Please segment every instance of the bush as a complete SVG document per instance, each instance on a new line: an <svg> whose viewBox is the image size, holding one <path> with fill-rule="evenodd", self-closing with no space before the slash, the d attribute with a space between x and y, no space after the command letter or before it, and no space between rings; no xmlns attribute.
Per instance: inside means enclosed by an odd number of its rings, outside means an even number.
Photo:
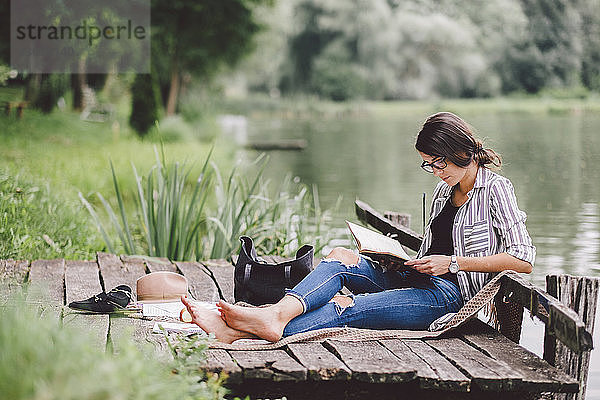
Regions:
<svg viewBox="0 0 600 400"><path fill-rule="evenodd" d="M175 116L169 116L161 120L157 126L153 128L147 137L150 141L155 142L173 143L176 142L188 142L194 140L195 135L194 130L191 125L184 120L181 116L177 115Z"/></svg>
<svg viewBox="0 0 600 400"><path fill-rule="evenodd" d="M561 100L570 99L586 99L590 96L590 92L585 86L579 85L580 86L547 88L540 91L540 95L543 97L548 97Z"/></svg>
<svg viewBox="0 0 600 400"><path fill-rule="evenodd" d="M24 305L24 295L14 303L0 307L0 346L2 353L0 360L0 391L2 398L14 400L29 399L63 400L126 399L164 400L171 399L219 399L226 395L219 378L206 379L198 369L198 361L204 357L205 342L184 342L175 346L186 350L171 363L155 360L151 348L143 352L129 339L119 347L119 353L114 355L92 346L93 341L88 332L80 331L68 326L61 328L57 320L39 316L37 310Z"/></svg>
<svg viewBox="0 0 600 400"><path fill-rule="evenodd" d="M137 74L131 88L132 98L132 108L129 122L132 127L141 137L145 136L158 119L158 108L159 106L158 97L153 78L151 74Z"/></svg>
<svg viewBox="0 0 600 400"><path fill-rule="evenodd" d="M50 113L56 105L59 98L65 94L69 86L69 84L65 74L56 74L46 75L42 75L39 91L37 94L33 106L45 113Z"/></svg>
<svg viewBox="0 0 600 400"><path fill-rule="evenodd" d="M336 101L343 101L362 96L365 90L365 81L359 72L358 67L351 62L350 56L347 50L341 42L336 41L325 48L322 54L314 60L312 75L312 88L320 95L326 98Z"/></svg>

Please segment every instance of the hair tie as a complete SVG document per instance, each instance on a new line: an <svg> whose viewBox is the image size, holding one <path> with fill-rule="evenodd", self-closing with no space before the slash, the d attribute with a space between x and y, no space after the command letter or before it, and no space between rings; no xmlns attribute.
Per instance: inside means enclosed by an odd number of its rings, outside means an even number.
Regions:
<svg viewBox="0 0 600 400"><path fill-rule="evenodd" d="M480 153L484 151L483 145L480 143L476 143L474 147L474 153L476 154Z"/></svg>

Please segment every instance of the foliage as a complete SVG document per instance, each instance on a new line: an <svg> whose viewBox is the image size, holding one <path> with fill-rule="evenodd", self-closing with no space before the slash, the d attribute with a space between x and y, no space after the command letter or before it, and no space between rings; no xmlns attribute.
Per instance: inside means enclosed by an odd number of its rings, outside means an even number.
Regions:
<svg viewBox="0 0 600 400"><path fill-rule="evenodd" d="M227 258L239 245L239 236L246 235L253 237L256 246L262 254L291 255L301 244L308 243L313 244L317 253L328 243L330 237L326 228L331 219L331 211L321 211L317 190L314 186L312 190L293 181L290 176L280 183L274 196L269 196L269 182L263 182L261 177L267 161L261 156L253 163L260 168L254 180L247 180L247 173L253 169L236 164L225 182L217 169L215 178L216 209L212 211L208 218L210 223L205 234L207 246L205 253L209 258Z"/></svg>
<svg viewBox="0 0 600 400"><path fill-rule="evenodd" d="M582 84L587 88L596 91L600 91L600 14L599 9L600 5L597 0L578 0L576 4L581 16L581 36L586 39L582 41L581 78Z"/></svg>
<svg viewBox="0 0 600 400"><path fill-rule="evenodd" d="M158 113L159 103L157 99L157 94L153 78L151 74L137 74L131 88L132 98L132 108L129 122L132 127L139 135L143 137L158 119Z"/></svg>
<svg viewBox="0 0 600 400"><path fill-rule="evenodd" d="M261 156L252 164L260 169L255 172L253 166L236 165L225 179L215 164L210 161L211 151L205 160L199 177L191 187L187 184L189 180L189 170L184 163L167 163L164 158L157 157L155 165L145 177L140 178L134 167L134 173L137 184L136 200L138 223L132 221L123 201L123 191L113 170L113 180L119 209L118 214L99 192L99 198L109 218L109 224L103 223L93 206L80 194L80 198L94 219L111 253L117 247L107 227L112 227L127 254L140 254L140 249L145 254L177 260L220 258L229 257L238 245L239 235L249 235L255 238L258 248L265 254L290 254L301 243L314 243L319 251L329 239L325 225L330 217L329 212L321 211L316 188L311 193L307 187L297 185L289 177L279 188L279 193L273 198L269 197L268 182L263 182L261 175L266 163ZM136 238L135 232L140 232L140 239Z"/></svg>
<svg viewBox="0 0 600 400"><path fill-rule="evenodd" d="M63 74L42 74L39 90L36 94L33 105L44 113L50 113L56 105L59 98L65 94L68 89L69 83L67 76Z"/></svg>
<svg viewBox="0 0 600 400"><path fill-rule="evenodd" d="M96 250L100 250L102 246L99 236L89 226L87 215L81 210L81 205L60 197L51 191L50 186L47 182L38 182L11 174L9 171L5 170L0 173L0 259L14 259L89 258L94 256Z"/></svg>
<svg viewBox="0 0 600 400"><path fill-rule="evenodd" d="M252 88L272 93L275 88L285 93L315 93L330 99L340 96L340 90L345 89L344 97L365 97L371 99L429 99L437 97L489 97L512 92L538 93L542 88L578 86L580 82L589 89L597 90L600 84L600 10L597 0L500 0L492 2L483 0L423 0L401 1L377 0L293 0L279 3L273 10L266 9L257 14L271 29L260 35L258 52L245 65L245 72ZM368 83L354 87L344 87L342 82L361 82L361 78ZM358 71L360 80L345 79L349 71ZM332 57L332 44L338 55L343 53L344 57Z"/></svg>
<svg viewBox="0 0 600 400"><path fill-rule="evenodd" d="M58 320L47 317L53 313L45 313L46 317L40 317L37 310L24 305L25 295L0 308L0 346L2 353L0 360L0 392L4 398L13 400L34 399L88 400L106 398L125 399L222 399L226 392L221 386L222 380L217 377L206 379L189 359L197 359L204 354L203 345L188 352L185 358L172 363L151 358L152 351L149 347L143 353L131 339L122 342L118 354L111 354L95 347L89 333L67 326L60 328Z"/></svg>
<svg viewBox="0 0 600 400"><path fill-rule="evenodd" d="M11 70L9 66L5 65L4 65L0 63L0 86L4 86L9 78L11 73Z"/></svg>
<svg viewBox="0 0 600 400"><path fill-rule="evenodd" d="M218 130L218 126L210 126L215 124L211 118L201 117L191 121L186 120L183 114L164 117L151 129L149 133L143 140L158 143L189 143L197 140L207 142L215 139ZM198 107L198 102L193 103ZM193 107L190 104L189 108Z"/></svg>
<svg viewBox="0 0 600 400"><path fill-rule="evenodd" d="M337 101L345 101L364 93L365 79L361 74L360 70L357 66L350 63L350 56L346 48L340 42L334 41L327 46L323 53L313 64L312 85L314 92L321 96Z"/></svg>
<svg viewBox="0 0 600 400"><path fill-rule="evenodd" d="M157 75L161 80L160 84L162 93L168 93L167 114L173 114L177 103L178 91L183 73L191 73L205 79L212 76L223 65L232 65L251 49L251 37L260 29L252 14L252 7L264 0L207 0L200 2L185 0L152 0L152 30L153 64L157 70Z"/></svg>

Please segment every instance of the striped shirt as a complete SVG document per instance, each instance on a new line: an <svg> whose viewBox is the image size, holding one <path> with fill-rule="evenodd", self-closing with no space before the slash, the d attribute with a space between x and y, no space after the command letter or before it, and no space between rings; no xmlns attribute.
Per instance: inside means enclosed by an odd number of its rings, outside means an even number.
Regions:
<svg viewBox="0 0 600 400"><path fill-rule="evenodd" d="M467 200L458 210L453 224L452 235L455 255L459 256L474 257L487 256L505 252L517 258L528 262L533 266L536 251L525 225L526 214L518 208L517 202L511 182L507 178L503 177L484 167L479 167L473 188L467 195ZM429 222L426 228L424 238L417 256L419 258L428 251L432 241L431 224L433 219L440 213L452 193L452 187L442 181L436 186L433 196ZM457 276L460 290L465 302L475 295L496 273L458 271Z"/></svg>

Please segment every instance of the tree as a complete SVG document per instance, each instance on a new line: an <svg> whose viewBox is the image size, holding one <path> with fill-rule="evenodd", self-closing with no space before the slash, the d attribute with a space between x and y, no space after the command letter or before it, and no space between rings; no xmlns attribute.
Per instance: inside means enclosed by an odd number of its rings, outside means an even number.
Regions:
<svg viewBox="0 0 600 400"><path fill-rule="evenodd" d="M131 88L132 96L132 108L129 123L139 135L143 137L149 130L158 118L159 103L156 90L156 86L154 82L152 74L137 74Z"/></svg>
<svg viewBox="0 0 600 400"><path fill-rule="evenodd" d="M50 113L56 105L59 98L64 95L68 88L68 79L66 75L62 74L40 74L40 83L39 90L32 105L45 113Z"/></svg>
<svg viewBox="0 0 600 400"><path fill-rule="evenodd" d="M260 28L252 15L252 6L268 0L204 0L200 2L192 0L152 0L152 34L153 56L161 59L153 62L159 73L159 77L168 76L168 82L161 82L161 86L168 86L166 110L167 115L173 115L176 110L183 72L188 72L206 78L215 73L221 65L235 63L252 48L252 37Z"/></svg>
<svg viewBox="0 0 600 400"><path fill-rule="evenodd" d="M575 3L581 16L581 23L582 34L585 39L583 42L581 65L581 80L584 86L592 90L600 91L600 2L597 0L579 0Z"/></svg>
<svg viewBox="0 0 600 400"><path fill-rule="evenodd" d="M522 82L524 87L530 92L536 92L546 86L562 86L576 84L579 80L581 69L582 46L581 39L581 16L570 0L521 0L523 10L529 21L527 39L522 46L524 50L520 57L514 59L521 59L525 65L515 64L515 68L532 70L539 78L535 86L527 86L527 82Z"/></svg>

